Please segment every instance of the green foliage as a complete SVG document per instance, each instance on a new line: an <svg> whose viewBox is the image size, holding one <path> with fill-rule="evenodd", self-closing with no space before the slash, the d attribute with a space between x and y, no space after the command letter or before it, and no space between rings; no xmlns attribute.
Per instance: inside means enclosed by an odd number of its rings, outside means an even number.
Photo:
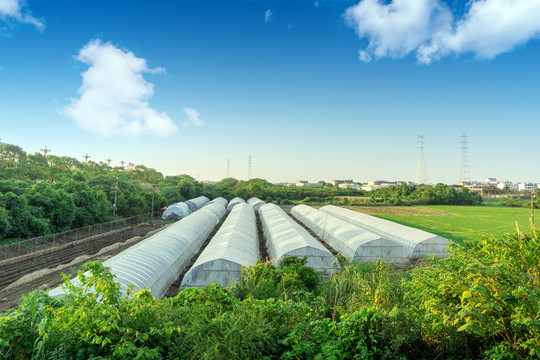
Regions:
<svg viewBox="0 0 540 360"><path fill-rule="evenodd" d="M405 184L382 188L368 192L373 204L388 205L478 205L482 204L482 197L478 194L474 192L469 192L468 188L462 188L458 189L442 184L438 184L435 186L412 186Z"/></svg>
<svg viewBox="0 0 540 360"><path fill-rule="evenodd" d="M467 342L476 341L477 338L493 340L492 346L499 345L497 352L503 348L521 357L538 357L540 346L540 266L538 262L540 247L540 238L535 232L526 235L519 233L508 235L502 238L485 237L481 240L466 242L466 246L455 246L451 247L452 257L442 260L434 260L430 266L421 267L414 270L410 281L406 283L406 302L415 315L429 325L437 341L454 332L461 332L471 336L466 337Z"/></svg>
<svg viewBox="0 0 540 360"><path fill-rule="evenodd" d="M401 303L403 294L400 285L403 274L383 262L379 261L375 263L353 263L345 267L340 271L335 274L332 278L325 282L322 295L329 307L333 319L339 318L341 315L355 311L366 306L372 306L381 309L390 310Z"/></svg>
<svg viewBox="0 0 540 360"><path fill-rule="evenodd" d="M263 262L259 261L256 265L242 270L242 276L231 289L232 294L241 299L249 297L256 299L280 298L284 299L291 298L304 298L310 294L316 293L322 280L321 275L311 268L305 265L307 257L299 258L292 256L288 256L282 260L279 269L275 267L269 262Z"/></svg>
<svg viewBox="0 0 540 360"><path fill-rule="evenodd" d="M540 250L540 237L536 234L518 233L501 238L486 238L451 248L452 256L447 259L431 259L409 272L397 270L383 263L346 265L331 278L325 279L305 265L305 259L290 257L283 260L279 268L260 262L244 271L240 280L229 289L214 284L201 289L191 288L181 291L176 297L158 301L146 290L123 294L109 270L99 263L88 263L75 284L66 280L65 287L66 297L60 302L40 291L29 294L17 309L0 317L0 359L81 359L94 358L123 359L216 359L231 358L254 359L383 359L393 360L418 359L516 359L537 358L540 345L540 296L538 254Z"/></svg>

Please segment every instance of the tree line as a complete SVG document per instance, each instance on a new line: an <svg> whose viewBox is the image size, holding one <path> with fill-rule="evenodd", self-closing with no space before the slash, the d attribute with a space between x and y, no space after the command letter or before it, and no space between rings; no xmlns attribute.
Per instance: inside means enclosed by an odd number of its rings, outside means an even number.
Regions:
<svg viewBox="0 0 540 360"><path fill-rule="evenodd" d="M229 200L237 196L246 199L254 196L268 202L283 203L340 203L340 198L352 199L341 203L376 205L417 205L422 204L477 205L482 202L481 197L464 189L459 190L439 183L436 187L400 185L368 192L354 189L343 189L329 185L322 187L299 187L272 184L265 180L256 178L245 181L228 177L216 183L202 183L187 174L165 176L160 172L142 165L112 166L105 162L80 161L72 157L38 153L28 154L20 146L0 142L0 240L7 239L27 238L86 226L122 217L127 217L155 211L167 205L203 195L212 199L220 196ZM112 215L116 196L116 212Z"/></svg>

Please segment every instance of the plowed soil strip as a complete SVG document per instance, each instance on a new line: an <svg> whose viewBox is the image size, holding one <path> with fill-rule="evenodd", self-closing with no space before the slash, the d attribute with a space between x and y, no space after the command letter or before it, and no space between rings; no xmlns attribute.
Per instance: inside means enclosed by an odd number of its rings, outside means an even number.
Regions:
<svg viewBox="0 0 540 360"><path fill-rule="evenodd" d="M82 269L85 262L99 260L104 261L141 241L145 239L147 234L151 231L158 229L159 227L147 225L143 225L137 227L128 229L122 234L117 234L114 240L110 239L103 243L100 249L109 245L127 240L137 236L142 236L139 240L130 244L121 246L102 255L93 257L82 263L70 266L60 271L55 271L47 275L38 278L27 283L16 286L9 289L0 290L0 312L16 307L21 299L21 296L25 295L34 290L40 289L45 290L54 288L63 283L62 272L71 278L77 274L78 270ZM53 268L60 264L54 264L49 268Z"/></svg>

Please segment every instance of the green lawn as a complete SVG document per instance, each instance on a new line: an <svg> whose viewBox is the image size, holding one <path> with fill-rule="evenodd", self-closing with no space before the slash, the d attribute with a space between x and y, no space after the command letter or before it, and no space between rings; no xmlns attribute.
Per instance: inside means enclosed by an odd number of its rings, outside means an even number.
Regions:
<svg viewBox="0 0 540 360"><path fill-rule="evenodd" d="M482 235L492 235L498 237L510 232L514 232L516 228L515 224L517 220L521 232L530 232L530 209L501 207L479 206L416 206L412 207L349 207L352 209L370 214L406 225L425 230L458 242L464 239L475 239ZM540 211L537 211L537 222L540 222Z"/></svg>

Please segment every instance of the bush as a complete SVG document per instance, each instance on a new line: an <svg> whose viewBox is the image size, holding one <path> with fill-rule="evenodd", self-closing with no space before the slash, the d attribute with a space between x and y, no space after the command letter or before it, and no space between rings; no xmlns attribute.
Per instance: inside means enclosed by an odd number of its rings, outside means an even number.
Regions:
<svg viewBox="0 0 540 360"><path fill-rule="evenodd" d="M540 239L537 233L525 234L519 233L509 234L501 239L485 237L477 241L466 241L464 246L453 245L450 250L453 255L447 259L433 259L431 265L417 268L412 273L411 280L405 283L406 295L406 304L417 318L422 320L430 327L435 340L447 339L449 334L463 334L459 348L492 348L498 345L497 351L504 351L504 356L514 354L523 358L540 356L540 265L538 261ZM485 344L477 344L481 340Z"/></svg>

